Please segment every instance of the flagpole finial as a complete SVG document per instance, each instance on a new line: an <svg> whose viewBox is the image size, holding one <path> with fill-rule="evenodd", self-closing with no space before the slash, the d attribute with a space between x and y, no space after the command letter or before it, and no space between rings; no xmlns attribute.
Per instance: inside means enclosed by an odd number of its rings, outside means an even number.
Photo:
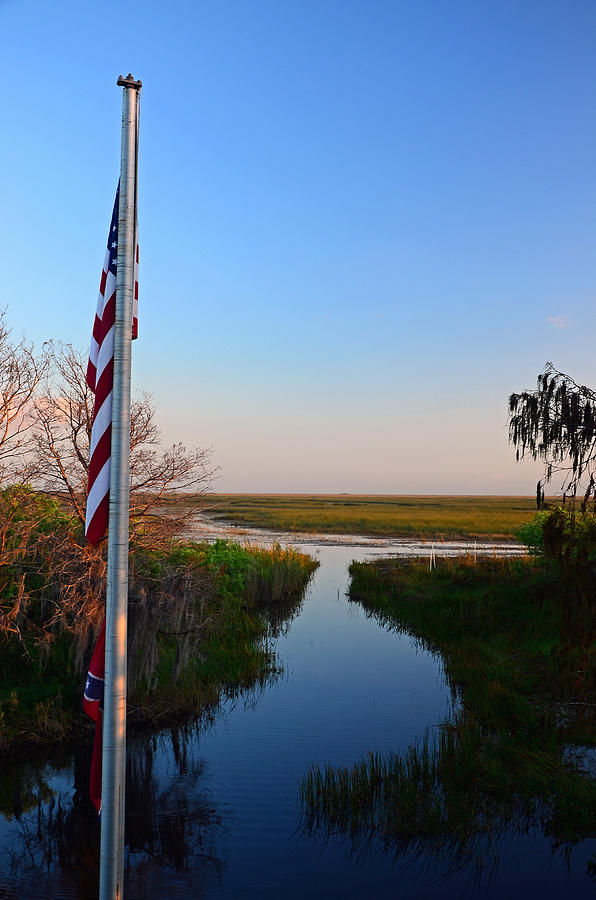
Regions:
<svg viewBox="0 0 596 900"><path fill-rule="evenodd" d="M140 90L142 86L142 80L135 81L131 73L130 73L125 77L120 75L117 81L117 85L119 86L131 88L138 90Z"/></svg>

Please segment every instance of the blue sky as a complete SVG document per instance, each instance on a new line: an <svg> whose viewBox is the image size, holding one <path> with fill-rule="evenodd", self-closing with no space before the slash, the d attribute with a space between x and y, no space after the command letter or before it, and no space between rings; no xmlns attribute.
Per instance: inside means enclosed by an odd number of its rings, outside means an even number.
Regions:
<svg viewBox="0 0 596 900"><path fill-rule="evenodd" d="M302 0L144 3L135 5L0 1L0 70L3 88L4 139L0 144L4 205L0 236L4 259L0 296L15 329L38 343L56 337L84 349L88 341L119 164L121 94L115 79L129 71L142 80L140 170L140 337L134 347L133 387L153 394L165 441L213 447L221 490L428 493L532 493L538 469L516 464L507 440L507 395L532 385L547 359L587 384L596 385L596 7L592 1L451 2Z"/></svg>

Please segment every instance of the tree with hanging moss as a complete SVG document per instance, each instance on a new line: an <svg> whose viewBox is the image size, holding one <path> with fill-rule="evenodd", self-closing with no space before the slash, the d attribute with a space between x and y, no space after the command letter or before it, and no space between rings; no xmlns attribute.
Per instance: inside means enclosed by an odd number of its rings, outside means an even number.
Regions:
<svg viewBox="0 0 596 900"><path fill-rule="evenodd" d="M543 461L545 465L544 483L549 483L554 475L561 475L563 497L575 498L578 493L583 494L582 504L585 509L590 497L596 498L596 392L558 370L549 361L537 380L537 389L510 394L509 403L509 438L516 450L516 459L530 458Z"/></svg>

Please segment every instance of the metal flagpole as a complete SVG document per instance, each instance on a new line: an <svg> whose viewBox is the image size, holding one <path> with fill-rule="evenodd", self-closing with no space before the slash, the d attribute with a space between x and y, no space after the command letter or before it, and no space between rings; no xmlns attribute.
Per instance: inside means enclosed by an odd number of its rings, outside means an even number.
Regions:
<svg viewBox="0 0 596 900"><path fill-rule="evenodd" d="M111 453L106 610L105 687L103 722L101 832L100 859L100 900L120 900L123 894L126 737L127 629L129 522L131 351L131 341L136 233L136 168L138 137L138 115L141 81L135 81L130 74L125 78L120 75L117 84L123 87L121 157L117 260Z"/></svg>

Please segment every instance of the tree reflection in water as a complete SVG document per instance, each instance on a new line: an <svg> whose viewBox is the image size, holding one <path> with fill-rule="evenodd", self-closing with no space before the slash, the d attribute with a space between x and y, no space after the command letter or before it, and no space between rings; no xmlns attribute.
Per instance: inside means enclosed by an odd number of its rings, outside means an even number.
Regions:
<svg viewBox="0 0 596 900"><path fill-rule="evenodd" d="M200 898L211 883L221 881L225 865L216 855L216 841L226 828L209 791L205 760L199 756L199 735L225 712L221 705L216 705L186 725L130 738L127 754L125 844L125 894L129 897L152 897L173 892ZM0 776L0 822L3 833L0 849L0 900L61 897L88 900L98 895L100 825L88 797L91 746L68 752L51 751L53 756L5 763ZM223 688L221 698L227 712L237 703L254 708L265 690L283 673L272 657L271 669L255 680L250 689L245 686ZM285 631L302 607L302 594L276 604L258 603L256 608L268 619L267 645ZM71 786L74 765L74 794Z"/></svg>
<svg viewBox="0 0 596 900"><path fill-rule="evenodd" d="M146 864L149 860L158 865L172 866L179 870L203 864L219 866L213 850L213 831L222 826L222 820L209 798L209 793L205 785L205 761L188 755L188 734L181 735L177 728L169 733L169 747L163 747L164 737L146 740L128 757L126 790L128 813L126 819L125 841L131 865L135 859ZM168 775L153 774L157 750L171 754L176 769Z"/></svg>
<svg viewBox="0 0 596 900"><path fill-rule="evenodd" d="M127 809L125 826L126 864L125 881L141 885L152 871L152 884L142 896L153 896L156 869L160 869L160 880L192 871L193 896L200 895L205 882L221 878L223 864L215 854L215 839L223 828L222 819L210 797L206 781L205 762L188 748L197 747L200 725L134 740L129 748L126 779ZM10 822L12 843L9 850L5 845L1 854L0 897L53 896L77 897L81 900L97 896L99 863L99 822L88 797L90 748L80 748L74 752L74 793L70 795L49 787L55 772L49 766L15 765L3 771L0 813Z"/></svg>

